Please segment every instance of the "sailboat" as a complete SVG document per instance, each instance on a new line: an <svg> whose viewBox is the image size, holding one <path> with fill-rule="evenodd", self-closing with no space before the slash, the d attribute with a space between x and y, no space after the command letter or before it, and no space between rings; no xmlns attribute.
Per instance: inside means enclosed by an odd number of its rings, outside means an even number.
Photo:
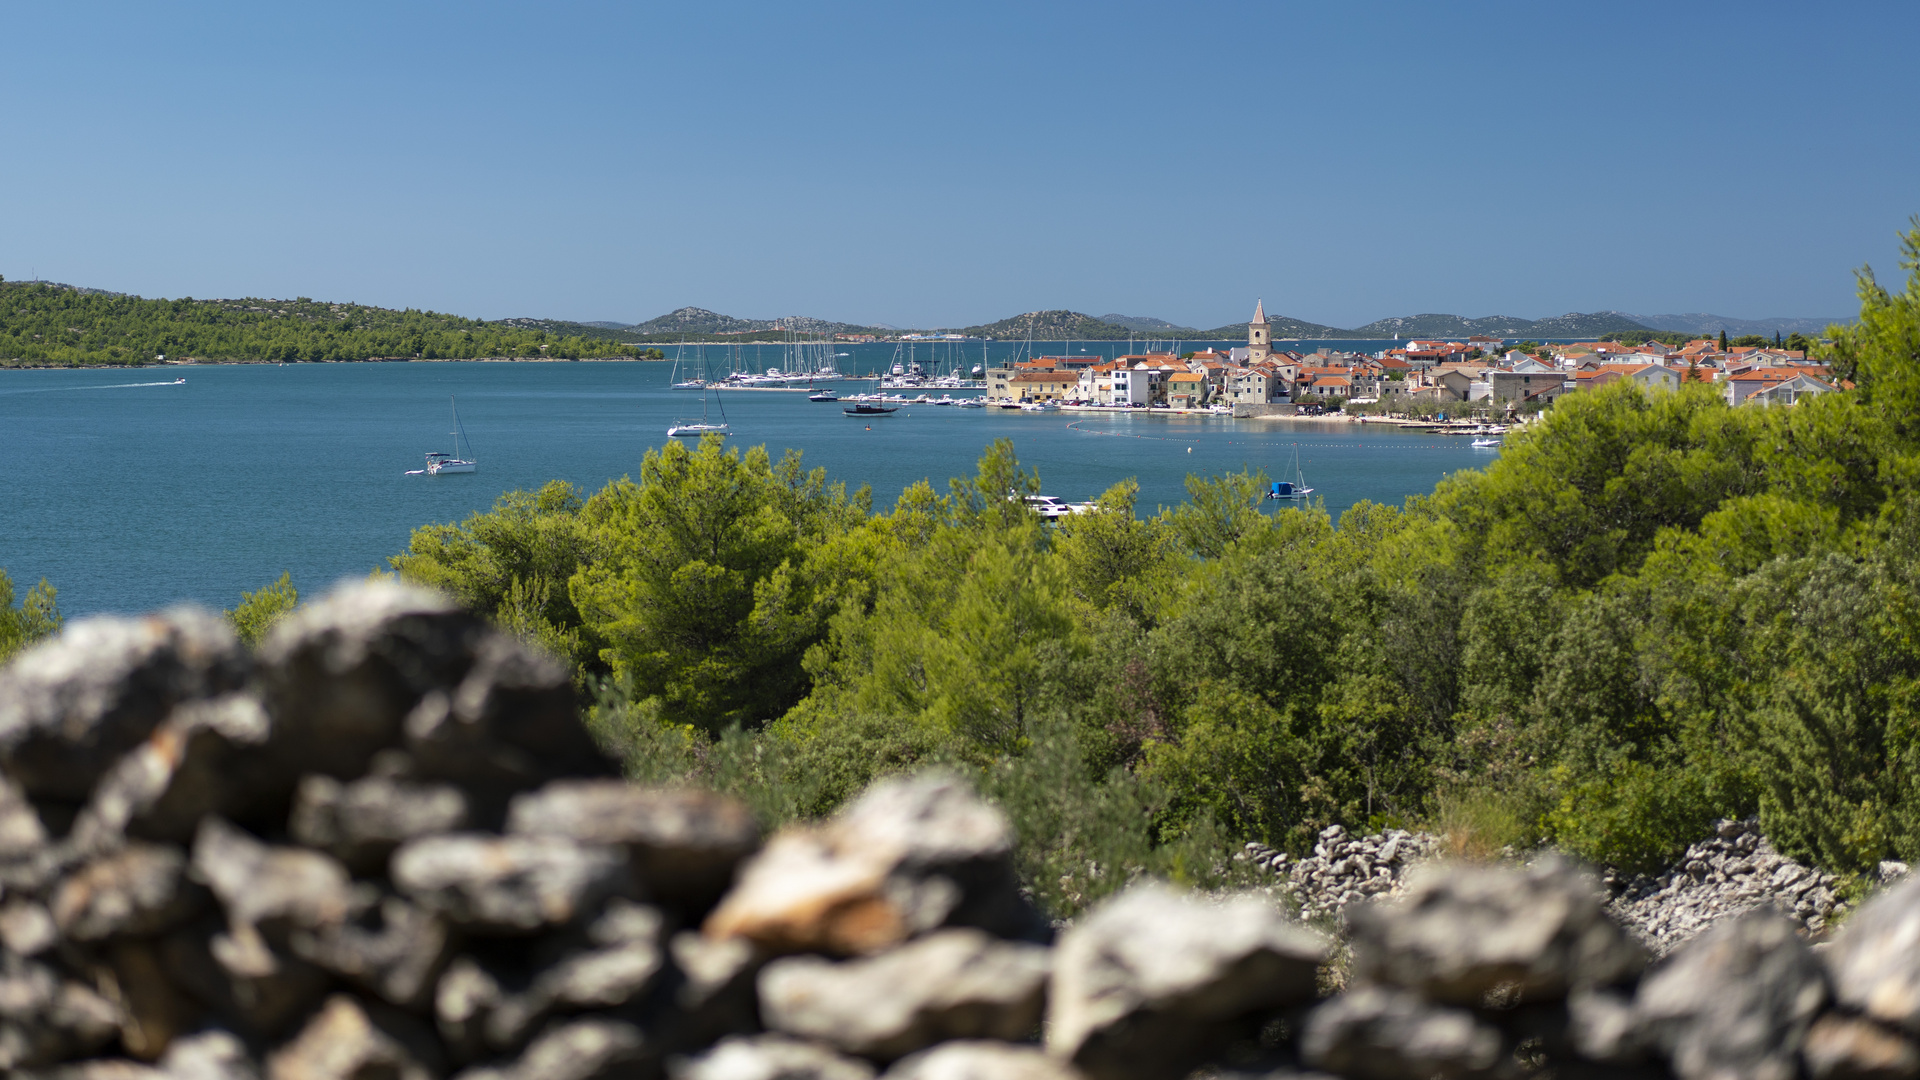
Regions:
<svg viewBox="0 0 1920 1080"><path fill-rule="evenodd" d="M435 475L477 472L477 459L473 457L469 441L466 458L459 456L462 442L466 441L463 426L458 420L457 403L450 396L450 405L455 428L450 434L454 440L452 452L429 451L425 453L426 464L424 469L407 471L406 475Z"/></svg>
<svg viewBox="0 0 1920 1080"><path fill-rule="evenodd" d="M705 369L704 352L700 350L700 384L702 391L702 417L697 421L688 419L676 420L667 430L668 437L699 437L709 434L728 435L730 430L724 416L724 406L719 403ZM719 408L721 416L719 422L713 422L708 417L708 404L710 400Z"/></svg>
<svg viewBox="0 0 1920 1080"><path fill-rule="evenodd" d="M674 389L703 389L706 385L703 352L701 354L701 377L685 380L680 379L681 364L684 348L684 341L676 351L675 364L670 380L670 386Z"/></svg>
<svg viewBox="0 0 1920 1080"><path fill-rule="evenodd" d="M1294 469L1296 478L1294 482L1280 481L1273 481L1265 498L1271 500L1304 500L1313 493L1314 489L1305 485L1303 474L1300 467L1298 445L1294 446Z"/></svg>

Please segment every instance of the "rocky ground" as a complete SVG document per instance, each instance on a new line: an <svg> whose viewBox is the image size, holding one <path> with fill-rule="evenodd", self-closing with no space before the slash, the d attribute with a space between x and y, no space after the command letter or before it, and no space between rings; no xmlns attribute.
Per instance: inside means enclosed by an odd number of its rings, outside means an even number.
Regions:
<svg viewBox="0 0 1920 1080"><path fill-rule="evenodd" d="M1019 893L1009 823L953 773L929 772L879 783L834 818L763 837L743 806L708 792L641 788L620 780L584 733L564 670L432 595L389 583L356 586L300 612L251 655L210 615L84 620L0 672L0 1071L33 1080L594 1080L618 1077L717 1080L1249 1080L1680 1076L1683 1080L1920 1077L1920 881L1898 884L1864 906L1817 952L1804 932L1832 912L1830 881L1802 882L1742 823L1626 905L1571 862L1443 865L1431 836L1328 834L1297 866L1259 848L1246 855L1296 884L1308 911L1344 925L1345 992L1324 992L1336 943L1256 894L1206 898L1145 882L1056 932ZM1661 958L1617 917L1662 893L1748 903L1760 874L1796 917L1761 908L1732 913Z"/></svg>
<svg viewBox="0 0 1920 1080"><path fill-rule="evenodd" d="M1656 876L1609 876L1604 883L1608 888L1610 913L1660 956L1724 919L1756 908L1771 907L1791 918L1805 935L1818 935L1845 906L1835 895L1835 877L1778 854L1760 833L1757 821L1720 821L1715 835L1692 846L1674 866ZM1259 843L1249 843L1238 857L1275 875L1278 887L1306 922L1341 927L1349 908L1377 897L1396 897L1406 890L1410 873L1420 864L1440 857L1445 841L1436 835L1396 830L1368 836L1353 836L1337 824L1324 831L1310 856L1297 860ZM1881 881L1889 881L1908 872L1904 864L1889 862L1881 866Z"/></svg>

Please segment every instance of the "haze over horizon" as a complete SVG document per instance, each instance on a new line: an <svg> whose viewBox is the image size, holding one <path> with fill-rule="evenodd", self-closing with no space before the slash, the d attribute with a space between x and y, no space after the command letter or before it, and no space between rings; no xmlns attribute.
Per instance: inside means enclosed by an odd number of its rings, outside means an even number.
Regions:
<svg viewBox="0 0 1920 1080"><path fill-rule="evenodd" d="M1854 311L1852 270L1870 262L1885 282L1897 272L1894 235L1920 207L1919 91L1904 74L1920 7L1628 3L1573 11L1517 3L1327 9L1305 4L900 7L845 3L802 10L745 2L637 9L612 4L332 5L325 14L227 4L6 5L14 51L1 75L10 152L0 186L0 273L168 297L308 296L467 314L639 322L689 304L751 319L793 314L901 326L966 326L1038 309L1134 313L1205 329L1245 319L1258 297L1271 313L1341 327L1424 312L1540 318L1575 311L1706 312L1742 318L1831 317Z"/></svg>

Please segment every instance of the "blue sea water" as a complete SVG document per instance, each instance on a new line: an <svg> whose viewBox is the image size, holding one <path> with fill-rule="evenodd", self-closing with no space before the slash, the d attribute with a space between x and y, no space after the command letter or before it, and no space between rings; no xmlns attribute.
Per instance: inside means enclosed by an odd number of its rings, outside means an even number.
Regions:
<svg viewBox="0 0 1920 1080"><path fill-rule="evenodd" d="M472 363L218 365L120 370L0 371L0 563L21 590L44 577L56 587L64 614L149 610L184 600L224 608L288 570L304 595L313 595L344 575L363 575L406 547L412 528L486 510L502 492L564 478L589 492L637 468L674 419L700 415L700 394L668 389L672 363ZM969 474L986 444L1006 436L1049 494L1081 501L1130 476L1139 482L1142 513L1185 500L1184 478L1248 468L1288 474L1296 449L1307 481L1335 516L1362 499L1393 503L1430 491L1444 475L1492 460L1462 437L1313 422L1135 415L1042 414L910 405L883 419L855 419L793 392L729 392L717 395L738 445L798 450L837 481L872 487L876 508L887 508L911 483ZM480 471L455 477L405 476L429 449L450 449L449 398L455 398ZM892 345L854 347L841 369L870 371L893 356ZM1113 355L1127 343L1073 345ZM750 345L739 356L745 369L760 360Z"/></svg>

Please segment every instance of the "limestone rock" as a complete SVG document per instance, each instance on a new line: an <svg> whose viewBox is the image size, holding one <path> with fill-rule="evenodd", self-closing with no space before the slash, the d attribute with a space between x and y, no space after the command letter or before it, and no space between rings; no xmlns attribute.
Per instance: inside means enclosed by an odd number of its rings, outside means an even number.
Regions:
<svg viewBox="0 0 1920 1080"><path fill-rule="evenodd" d="M178 842L191 839L200 819L209 815L248 817L254 813L257 802L268 795L261 754L270 732L270 721L256 697L238 693L180 705L149 737L108 771L74 825L75 844L84 851L108 851L125 837Z"/></svg>
<svg viewBox="0 0 1920 1080"><path fill-rule="evenodd" d="M460 1080L610 1080L617 1077L652 1075L652 1057L641 1029L622 1021L603 1019L582 1019L560 1025L540 1035L517 1060L508 1066L470 1070L460 1075Z"/></svg>
<svg viewBox="0 0 1920 1080"><path fill-rule="evenodd" d="M147 738L177 704L238 689L248 675L248 658L223 620L200 610L181 609L143 618L98 617L76 620L58 637L29 649L0 671L0 769L33 797L77 801L86 799L97 781L118 759Z"/></svg>
<svg viewBox="0 0 1920 1080"><path fill-rule="evenodd" d="M1357 1080L1400 1080L1411 1077L1463 1078L1489 1075L1500 1059L1502 1044L1499 1032L1467 1010L1431 1004L1403 991L1374 987L1354 991L1316 1007L1309 1016L1301 1041L1301 1059L1311 1066Z"/></svg>
<svg viewBox="0 0 1920 1080"><path fill-rule="evenodd" d="M1824 957L1832 978L1834 995L1841 1004L1876 1019L1920 1034L1920 878L1911 878L1893 886L1861 907L1838 933Z"/></svg>
<svg viewBox="0 0 1920 1080"><path fill-rule="evenodd" d="M0 945L17 956L28 957L39 955L59 943L60 931L45 906L37 902L23 898L15 898L0 906Z"/></svg>
<svg viewBox="0 0 1920 1080"><path fill-rule="evenodd" d="M1596 882L1563 860L1547 857L1525 868L1432 864L1412 881L1399 902L1369 904L1349 912L1354 975L1358 980L1413 990L1433 1001L1475 1008L1498 987L1515 1001L1558 999L1581 984L1608 985L1630 980L1646 965L1646 951L1607 916Z"/></svg>
<svg viewBox="0 0 1920 1080"><path fill-rule="evenodd" d="M1218 1026L1259 1010L1278 1009L1308 1001L1316 994L1317 969L1327 956L1327 945L1315 935L1286 921L1270 903L1247 896L1212 904L1155 884L1135 887L1092 912L1063 935L1055 951L1047 1041L1050 1050L1097 1078L1168 1074L1202 1053Z"/></svg>
<svg viewBox="0 0 1920 1080"><path fill-rule="evenodd" d="M1680 947L1642 981L1635 999L1635 1012L1683 1080L1791 1080L1798 1072L1797 1056L1808 1028L1827 998L1826 979L1818 961L1796 934L1793 923L1775 912L1756 911L1737 916Z"/></svg>
<svg viewBox="0 0 1920 1080"><path fill-rule="evenodd" d="M299 930L290 935L290 949L295 955L343 978L399 1007L413 1009L424 1007L455 944L445 924L437 916L397 896L383 896L375 903L360 904L346 919L311 930Z"/></svg>
<svg viewBox="0 0 1920 1080"><path fill-rule="evenodd" d="M1617 893L1609 904L1610 913L1661 955L1725 918L1759 907L1777 907L1810 933L1821 931L1839 907L1835 877L1780 855L1760 833L1757 819L1735 820L1721 820L1712 836L1695 844L1665 873L1612 882Z"/></svg>
<svg viewBox="0 0 1920 1080"><path fill-rule="evenodd" d="M372 1012L350 995L334 995L297 1036L270 1056L268 1063L269 1080L363 1080L374 1076L396 1080L433 1080L441 1065L434 1047L402 1017L392 1013Z"/></svg>
<svg viewBox="0 0 1920 1080"><path fill-rule="evenodd" d="M195 875L213 891L235 927L258 927L273 937L291 929L312 930L341 923L356 904L348 871L336 860L319 852L293 847L271 846L216 817L204 818L194 840L192 864Z"/></svg>
<svg viewBox="0 0 1920 1080"><path fill-rule="evenodd" d="M257 652L263 696L275 722L272 757L284 775L320 774L348 780L363 775L373 754L400 741L402 721L426 693L456 686L472 666L474 645L489 632L482 621L436 593L388 580L347 585L290 615L271 631Z"/></svg>
<svg viewBox="0 0 1920 1080"><path fill-rule="evenodd" d="M174 1040L157 1064L167 1080L260 1080L260 1067L250 1056L243 1042L230 1032L214 1029Z"/></svg>
<svg viewBox="0 0 1920 1080"><path fill-rule="evenodd" d="M673 1080L873 1080L875 1070L865 1062L840 1056L820 1046L778 1035L763 1035L752 1037L733 1037L722 1040L711 1051L689 1060L671 1062L668 1069Z"/></svg>
<svg viewBox="0 0 1920 1080"><path fill-rule="evenodd" d="M561 780L512 800L508 817L508 832L527 835L558 835L583 843L623 846L630 852L640 879L650 894L704 909L730 885L737 865L760 846L760 830L750 811L734 798L695 789L646 789L618 780Z"/></svg>
<svg viewBox="0 0 1920 1080"><path fill-rule="evenodd" d="M568 924L592 915L606 899L635 894L629 863L623 852L609 847L578 844L555 837L504 837L481 834L454 834L417 839L403 846L391 860L391 874L395 885L412 899L459 926L480 932L525 933Z"/></svg>
<svg viewBox="0 0 1920 1080"><path fill-rule="evenodd" d="M474 642L472 666L457 685L425 694L404 719L405 744L420 777L457 783L471 798L476 823L491 827L498 823L511 796L558 777L616 776L617 770L579 722L569 672L560 662L536 652L508 635L495 631Z"/></svg>
<svg viewBox="0 0 1920 1080"><path fill-rule="evenodd" d="M878 1060L894 1060L939 1041L955 1038L1025 1039L1036 1031L1043 1011L1049 967L1048 950L1037 945L997 941L978 929L942 930L875 957L837 963L817 957L793 957L772 962L759 975L761 1013L770 1029L825 1043L843 1051Z"/></svg>
<svg viewBox="0 0 1920 1080"><path fill-rule="evenodd" d="M62 976L49 966L12 955L0 954L0 1071L51 1065L62 1060L83 1056L106 1044L118 1032L122 1017L120 1011L94 991Z"/></svg>
<svg viewBox="0 0 1920 1080"><path fill-rule="evenodd" d="M704 923L710 938L745 937L775 952L816 951L847 955L875 953L944 925L975 926L1005 937L1035 936L1039 931L1036 914L1019 894L1010 859L1013 837L1006 819L951 772L934 770L878 782L836 818L821 826L785 829L742 868L738 883Z"/></svg>
<svg viewBox="0 0 1920 1080"><path fill-rule="evenodd" d="M347 783L322 775L308 775L301 780L295 796L288 829L299 843L329 852L348 866L361 873L378 871L398 845L419 837L461 830L470 824L469 802L461 789L445 783L424 783L386 776L371 776Z"/></svg>
<svg viewBox="0 0 1920 1080"><path fill-rule="evenodd" d="M1079 1073L1036 1048L982 1040L964 1040L943 1043L898 1062L885 1075L885 1080L1079 1080Z"/></svg>
<svg viewBox="0 0 1920 1080"><path fill-rule="evenodd" d="M76 942L97 942L117 935L144 936L159 933L194 916L206 902L205 892L186 878L186 859L176 848L136 843L85 866L62 882L53 896L50 912L59 933Z"/></svg>
<svg viewBox="0 0 1920 1080"><path fill-rule="evenodd" d="M1813 1080L1909 1080L1920 1075L1920 1049L1904 1034L1861 1017L1829 1012L1816 1021L1808 1031L1802 1051L1807 1073Z"/></svg>

